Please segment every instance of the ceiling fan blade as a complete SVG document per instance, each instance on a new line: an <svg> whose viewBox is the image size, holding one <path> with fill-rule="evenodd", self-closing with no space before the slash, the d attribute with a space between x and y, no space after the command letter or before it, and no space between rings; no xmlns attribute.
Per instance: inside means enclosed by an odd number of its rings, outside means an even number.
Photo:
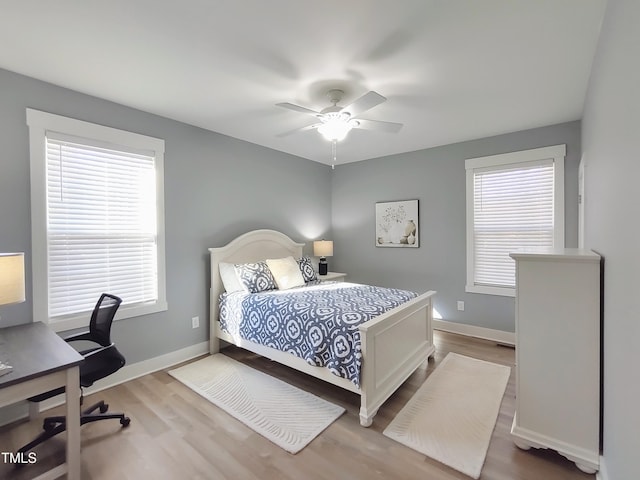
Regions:
<svg viewBox="0 0 640 480"><path fill-rule="evenodd" d="M276 135L278 137L284 137L297 133L314 129L317 129L323 123L317 123L311 125L300 128L298 128L281 133Z"/></svg>
<svg viewBox="0 0 640 480"><path fill-rule="evenodd" d="M373 91L369 91L369 92L360 97L352 103L346 107L342 108L341 112L345 112L349 113L352 118L386 101L385 97Z"/></svg>
<svg viewBox="0 0 640 480"><path fill-rule="evenodd" d="M403 128L403 124L399 123L380 121L361 119L357 119L358 126L354 128L360 128L370 130L374 130L386 132L391 133L395 133L399 132Z"/></svg>
<svg viewBox="0 0 640 480"><path fill-rule="evenodd" d="M295 111L313 115L316 116L321 115L321 113L301 106L286 102L284 103L279 103L275 104L280 107L281 107Z"/></svg>

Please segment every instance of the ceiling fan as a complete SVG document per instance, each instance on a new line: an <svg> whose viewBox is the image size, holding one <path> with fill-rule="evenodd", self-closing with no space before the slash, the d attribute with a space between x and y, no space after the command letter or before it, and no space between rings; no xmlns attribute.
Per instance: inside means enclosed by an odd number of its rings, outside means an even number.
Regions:
<svg viewBox="0 0 640 480"><path fill-rule="evenodd" d="M385 97L373 91L366 93L344 108L338 105L344 95L344 91L337 89L328 90L327 96L333 105L318 111L290 103L279 103L275 105L288 109L311 115L317 118L320 122L279 134L280 138L297 132L317 129L327 141L335 142L343 140L352 128L356 128L396 133L402 128L403 124L390 122L362 119L359 115L386 101Z"/></svg>

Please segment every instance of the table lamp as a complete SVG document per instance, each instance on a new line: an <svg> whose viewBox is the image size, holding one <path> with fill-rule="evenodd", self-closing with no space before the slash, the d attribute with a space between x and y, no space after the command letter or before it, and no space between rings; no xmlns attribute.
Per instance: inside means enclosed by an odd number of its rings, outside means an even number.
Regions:
<svg viewBox="0 0 640 480"><path fill-rule="evenodd" d="M24 257L24 253L0 253L0 305L6 305L25 301ZM0 376L10 373L14 368L10 365L4 362L4 358L0 358ZM4 341L0 332L0 345Z"/></svg>
<svg viewBox="0 0 640 480"><path fill-rule="evenodd" d="M333 256L333 241L320 240L322 241L314 241L314 255L320 257L319 266L319 275L326 275L328 271L328 265L326 257Z"/></svg>
<svg viewBox="0 0 640 480"><path fill-rule="evenodd" d="M0 253L0 305L6 305L25 301L25 283L24 260L24 253Z"/></svg>

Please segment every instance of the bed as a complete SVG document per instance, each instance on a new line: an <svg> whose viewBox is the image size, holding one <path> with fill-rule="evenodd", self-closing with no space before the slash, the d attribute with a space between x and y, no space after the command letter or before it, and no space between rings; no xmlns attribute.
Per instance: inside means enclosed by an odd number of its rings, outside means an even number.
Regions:
<svg viewBox="0 0 640 480"><path fill-rule="evenodd" d="M224 246L209 249L211 265L210 315L210 350L211 354L219 352L222 340L360 395L361 401L359 415L361 425L367 427L371 425L374 417L380 407L395 391L426 359L434 354L432 322L432 299L436 292L430 291L418 295L402 304L357 326L360 338L361 366L358 383L336 375L329 368L310 365L306 360L291 353L273 348L254 341L248 340L237 334L233 335L221 328L219 300L225 290L220 274L220 263L243 264L291 256L297 259L302 258L304 244L295 242L284 234L273 230L262 229L245 233Z"/></svg>

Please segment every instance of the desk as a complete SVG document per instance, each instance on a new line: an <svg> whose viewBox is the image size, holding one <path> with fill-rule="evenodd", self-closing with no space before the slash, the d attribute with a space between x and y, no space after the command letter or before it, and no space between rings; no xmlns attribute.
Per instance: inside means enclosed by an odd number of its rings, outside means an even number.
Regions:
<svg viewBox="0 0 640 480"><path fill-rule="evenodd" d="M41 475L38 479L55 479L67 473L67 480L80 480L80 400L79 365L84 361L83 357L52 330L40 322L0 329L0 354L3 360L13 366L13 371L0 377L0 408L62 386L66 387L66 411L67 427L66 462Z"/></svg>

